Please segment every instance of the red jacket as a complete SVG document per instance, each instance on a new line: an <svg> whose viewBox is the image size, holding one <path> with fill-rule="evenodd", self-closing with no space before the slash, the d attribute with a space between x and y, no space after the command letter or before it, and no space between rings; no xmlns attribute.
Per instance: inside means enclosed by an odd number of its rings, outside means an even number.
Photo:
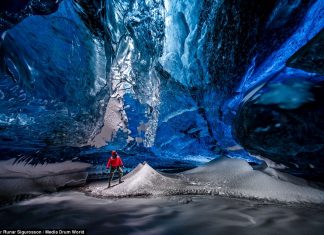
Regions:
<svg viewBox="0 0 324 235"><path fill-rule="evenodd" d="M109 168L110 168L110 166L114 167L123 166L123 163L120 157L121 156L116 156L118 157L114 158L111 156L108 160L106 167Z"/></svg>

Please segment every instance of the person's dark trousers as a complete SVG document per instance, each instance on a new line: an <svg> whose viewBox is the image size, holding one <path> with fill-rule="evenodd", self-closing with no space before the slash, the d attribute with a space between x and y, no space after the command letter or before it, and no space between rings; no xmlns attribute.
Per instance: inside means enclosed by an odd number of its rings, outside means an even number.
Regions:
<svg viewBox="0 0 324 235"><path fill-rule="evenodd" d="M121 179L123 175L123 171L121 167L120 166L116 167L112 167L111 165L110 169L109 182L108 187L112 186L111 185L111 182L113 178L115 171L117 170L119 174L119 183L123 182L121 180Z"/></svg>

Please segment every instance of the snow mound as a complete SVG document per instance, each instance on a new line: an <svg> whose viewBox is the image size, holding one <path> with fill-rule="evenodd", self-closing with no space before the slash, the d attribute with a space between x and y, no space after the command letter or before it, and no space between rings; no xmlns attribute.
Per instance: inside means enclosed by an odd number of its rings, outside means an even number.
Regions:
<svg viewBox="0 0 324 235"><path fill-rule="evenodd" d="M181 185L182 182L178 179L165 176L156 171L150 166L146 163L140 163L134 170L122 178L124 182L118 185L118 181L112 181L112 188L107 188L109 182L101 183L95 183L88 186L87 191L93 195L100 196L108 196L117 197L134 196L157 195L170 194L172 190Z"/></svg>
<svg viewBox="0 0 324 235"><path fill-rule="evenodd" d="M271 168L267 168L262 171L255 170L245 161L238 159L221 158L210 162L206 165L188 171L182 174L183 180L196 183L203 187L211 189L215 195L216 194L246 198L263 199L272 201L293 202L324 203L324 192L318 189L309 186L305 180L279 172Z"/></svg>
<svg viewBox="0 0 324 235"><path fill-rule="evenodd" d="M324 192L310 186L306 182L295 177L284 176L273 169L265 169L266 172L255 170L245 161L238 159L221 158L205 165L179 174L169 175L160 174L147 164L140 164L130 173L123 178L124 182L120 185L116 180L111 188L107 188L107 182L93 183L82 189L86 191L91 195L101 197L120 197L143 196L180 195L190 195L194 194L203 195L221 195L233 197L247 198L274 201L287 202L324 203Z"/></svg>

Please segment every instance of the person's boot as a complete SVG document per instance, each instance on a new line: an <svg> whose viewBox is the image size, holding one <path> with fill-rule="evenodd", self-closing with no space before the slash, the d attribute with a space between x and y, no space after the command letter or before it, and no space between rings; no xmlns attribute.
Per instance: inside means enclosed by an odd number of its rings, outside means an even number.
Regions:
<svg viewBox="0 0 324 235"><path fill-rule="evenodd" d="M119 184L123 182L125 181L122 181L123 172L121 168L120 167L119 176Z"/></svg>
<svg viewBox="0 0 324 235"><path fill-rule="evenodd" d="M121 176L120 175L119 180L119 184L123 182L125 181L122 181Z"/></svg>
<svg viewBox="0 0 324 235"><path fill-rule="evenodd" d="M106 188L110 188L111 186L111 182L113 178L113 174L110 173L108 181L109 183L108 182L108 187Z"/></svg>

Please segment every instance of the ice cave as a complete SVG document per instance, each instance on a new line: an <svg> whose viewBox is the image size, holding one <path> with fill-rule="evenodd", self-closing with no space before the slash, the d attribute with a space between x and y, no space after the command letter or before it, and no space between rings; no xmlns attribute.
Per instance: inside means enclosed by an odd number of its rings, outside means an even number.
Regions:
<svg viewBox="0 0 324 235"><path fill-rule="evenodd" d="M318 0L37 0L0 0L0 234L228 234L324 234L324 0ZM114 151L122 161L123 167L106 164ZM116 169L124 171L120 181L110 173ZM109 177L112 181L112 187L107 187Z"/></svg>

